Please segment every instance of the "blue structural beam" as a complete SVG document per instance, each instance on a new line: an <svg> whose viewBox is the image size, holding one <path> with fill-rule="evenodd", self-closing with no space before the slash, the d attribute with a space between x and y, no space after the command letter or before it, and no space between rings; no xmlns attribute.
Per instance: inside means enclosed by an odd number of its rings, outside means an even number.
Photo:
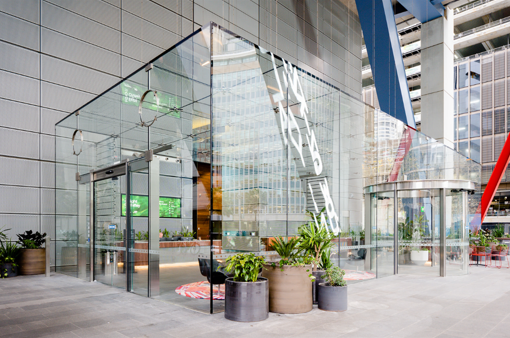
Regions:
<svg viewBox="0 0 510 338"><path fill-rule="evenodd" d="M402 55L400 43L396 26L394 16L391 0L356 0L356 3L370 63L378 99L381 110L393 116L414 128L416 127ZM428 2L428 0L420 0L418 1Z"/></svg>
<svg viewBox="0 0 510 338"><path fill-rule="evenodd" d="M404 7L418 20L422 23L425 23L432 20L440 17L444 15L444 8L440 0L398 0L400 4Z"/></svg>

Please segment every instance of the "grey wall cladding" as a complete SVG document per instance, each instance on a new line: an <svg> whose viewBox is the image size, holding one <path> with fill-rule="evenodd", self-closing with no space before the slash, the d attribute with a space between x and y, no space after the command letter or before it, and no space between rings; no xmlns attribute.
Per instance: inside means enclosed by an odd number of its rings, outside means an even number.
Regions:
<svg viewBox="0 0 510 338"><path fill-rule="evenodd" d="M65 202L67 195L71 201L75 196L74 168L59 165L55 173L54 154L55 149L54 124L73 111L191 33L196 28L213 21L286 59L361 99L361 31L357 17L339 0L295 1L269 0L13 0L0 0L0 224L12 228L11 235L28 229L43 230L54 235L55 209L59 219L72 219L77 205ZM170 195L182 190L183 198L183 217L190 217L192 199L191 182L192 164L187 160L181 165L161 164L162 174L176 174L179 180L170 177L164 178L170 184L161 188ZM72 187L57 187L56 193L64 202L59 206L54 203L55 175L65 175ZM177 230L181 225L192 226L188 219L178 220L164 220L170 228ZM191 122L182 123L182 130L191 129ZM144 193L143 183L138 183L139 193ZM61 147L70 148L65 140ZM76 160L70 155L67 160Z"/></svg>

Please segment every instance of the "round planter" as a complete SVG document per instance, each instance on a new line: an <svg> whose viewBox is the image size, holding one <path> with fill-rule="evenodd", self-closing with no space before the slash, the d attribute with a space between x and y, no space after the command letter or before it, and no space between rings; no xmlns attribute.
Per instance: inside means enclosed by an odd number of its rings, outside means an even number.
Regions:
<svg viewBox="0 0 510 338"><path fill-rule="evenodd" d="M313 307L312 290L312 282L309 276L311 272L311 266L283 266L283 272L279 266L273 268L271 265L265 265L266 269L263 269L262 276L269 280L269 311L278 313L289 314L305 313L311 311Z"/></svg>
<svg viewBox="0 0 510 338"><path fill-rule="evenodd" d="M319 283L318 288L318 308L322 310L329 311L346 311L348 306L347 286L342 287L338 286L331 286L325 283Z"/></svg>
<svg viewBox="0 0 510 338"><path fill-rule="evenodd" d="M1 278L2 277L8 278L12 277L16 277L18 274L18 267L16 266L12 266L15 264L13 263L1 263L0 266L0 274L2 274ZM3 277L4 269L7 270L7 275Z"/></svg>
<svg viewBox="0 0 510 338"><path fill-rule="evenodd" d="M264 320L268 318L269 308L269 284L267 278L258 278L257 282L239 282L233 281L233 278L227 278L225 282L225 318L233 321L246 322L255 322Z"/></svg>
<svg viewBox="0 0 510 338"><path fill-rule="evenodd" d="M428 261L429 253L428 251L411 251L410 258L413 263L417 265L423 265Z"/></svg>
<svg viewBox="0 0 510 338"><path fill-rule="evenodd" d="M46 266L46 250L43 248L39 249L21 249L19 259L19 275L25 275L44 274Z"/></svg>
<svg viewBox="0 0 510 338"><path fill-rule="evenodd" d="M321 276L326 272L323 270L316 270L318 271L313 271L312 273L315 278L315 279L312 285L312 292L313 304L318 304L318 285L319 283L323 283L326 281L321 278Z"/></svg>

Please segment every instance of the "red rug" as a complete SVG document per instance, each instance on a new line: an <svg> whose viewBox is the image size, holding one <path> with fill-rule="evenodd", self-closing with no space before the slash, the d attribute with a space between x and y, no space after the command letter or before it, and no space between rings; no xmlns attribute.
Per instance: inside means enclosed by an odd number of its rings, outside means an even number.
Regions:
<svg viewBox="0 0 510 338"><path fill-rule="evenodd" d="M177 287L175 290L176 293L183 296L196 299L210 299L210 284L206 281L199 282L191 283ZM214 284L213 295L213 300L225 300L225 284L221 284L219 294L218 291L218 286Z"/></svg>
<svg viewBox="0 0 510 338"><path fill-rule="evenodd" d="M349 281L353 281L366 280L376 278L376 274L371 272L365 271L345 270L346 273L344 277L344 280Z"/></svg>

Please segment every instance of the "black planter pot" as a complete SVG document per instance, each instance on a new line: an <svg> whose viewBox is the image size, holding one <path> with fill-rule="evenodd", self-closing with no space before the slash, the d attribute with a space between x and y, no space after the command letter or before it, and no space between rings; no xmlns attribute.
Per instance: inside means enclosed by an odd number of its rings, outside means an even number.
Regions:
<svg viewBox="0 0 510 338"><path fill-rule="evenodd" d="M318 287L319 283L323 283L326 281L321 278L321 276L326 272L323 270L317 270L316 272L312 271L312 273L315 278L315 279L312 286L312 290L313 304L318 304Z"/></svg>
<svg viewBox="0 0 510 338"><path fill-rule="evenodd" d="M347 301L348 301L347 294L347 286L342 287L338 286L330 286L325 283L320 283L318 286L318 305L319 309L327 311L346 311L348 306Z"/></svg>
<svg viewBox="0 0 510 338"><path fill-rule="evenodd" d="M6 278L15 277L18 275L18 268L17 266L13 266L14 263L1 263L0 266L0 272L2 275L1 277L6 277ZM7 274L7 276L4 276L4 270L6 270Z"/></svg>
<svg viewBox="0 0 510 338"><path fill-rule="evenodd" d="M225 318L230 320L242 322L254 322L264 320L268 318L269 308L269 288L268 279L259 277L257 282L237 282L233 281L233 278L227 278L225 282Z"/></svg>

